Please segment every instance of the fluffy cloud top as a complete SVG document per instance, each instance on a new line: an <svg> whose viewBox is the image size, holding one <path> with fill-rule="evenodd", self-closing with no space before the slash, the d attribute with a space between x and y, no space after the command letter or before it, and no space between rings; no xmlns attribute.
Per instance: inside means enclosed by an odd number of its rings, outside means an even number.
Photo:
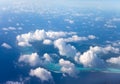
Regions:
<svg viewBox="0 0 120 84"><path fill-rule="evenodd" d="M76 52L76 48L75 47L70 45L71 44L67 44L64 40L65 39L59 39L55 41L54 44L55 47L58 48L59 52L60 55L64 56L71 57L75 56Z"/></svg>
<svg viewBox="0 0 120 84"><path fill-rule="evenodd" d="M113 64L120 65L120 56L118 57L113 57L107 60L107 62Z"/></svg>
<svg viewBox="0 0 120 84"><path fill-rule="evenodd" d="M60 38L64 38L65 43L66 42L70 42L83 41L91 39L95 39L96 37L94 35L90 35L87 37L79 37L78 34L77 36L75 32L66 32L58 31L60 32L52 31L38 30L34 31L36 32L29 32L25 34L18 35L16 38L17 38L18 44L20 46L33 46L29 43L31 42L38 41L43 41L43 44L48 45L52 44L53 40L56 40Z"/></svg>
<svg viewBox="0 0 120 84"><path fill-rule="evenodd" d="M74 77L77 75L77 71L74 64L69 61L62 59L59 60L59 65L61 66L61 70L64 74L68 74L69 76Z"/></svg>
<svg viewBox="0 0 120 84"><path fill-rule="evenodd" d="M49 54L45 53L43 56L43 58L44 58L46 62L51 62L52 60L52 59Z"/></svg>
<svg viewBox="0 0 120 84"><path fill-rule="evenodd" d="M52 44L52 41L48 39L45 39L43 42L43 44L48 45Z"/></svg>
<svg viewBox="0 0 120 84"><path fill-rule="evenodd" d="M89 35L88 38L91 39L95 39L97 37L93 35Z"/></svg>
<svg viewBox="0 0 120 84"><path fill-rule="evenodd" d="M69 42L83 41L88 40L87 37L80 37L76 35L72 35L74 36L64 39L64 41Z"/></svg>
<svg viewBox="0 0 120 84"><path fill-rule="evenodd" d="M52 40L53 39L57 39L61 37L66 37L68 35L72 35L76 33L74 32L64 32L60 31L60 32L51 31L47 31L47 32L44 30L36 30L35 32L31 32L24 34L19 35L16 37L18 42L18 45L21 46L31 46L30 42L39 41L45 40L44 41L43 43L47 44L45 43L49 44L50 42L50 40L49 41L45 39L51 39Z"/></svg>
<svg viewBox="0 0 120 84"><path fill-rule="evenodd" d="M40 59L38 54L37 53L33 53L31 54L21 55L19 59L19 62L23 62L28 64L32 66L35 66L40 63Z"/></svg>
<svg viewBox="0 0 120 84"><path fill-rule="evenodd" d="M111 46L102 47L96 46L94 47L90 47L90 49L82 54L82 55L76 57L75 60L78 62L79 59L79 63L83 64L84 67L102 67L104 64L104 60L100 59L99 53L100 54L108 54L110 52L115 53L119 53L120 52L119 48L115 48Z"/></svg>
<svg viewBox="0 0 120 84"><path fill-rule="evenodd" d="M21 46L30 46L32 45L28 42L30 42L38 40L44 40L42 39L46 38L46 34L44 30L36 30L34 33L30 32L26 34L18 35L17 37L18 45Z"/></svg>
<svg viewBox="0 0 120 84"><path fill-rule="evenodd" d="M12 48L9 44L5 43L4 42L1 46L5 48L10 49Z"/></svg>
<svg viewBox="0 0 120 84"><path fill-rule="evenodd" d="M116 54L120 53L120 49L118 48L113 47L110 45L107 46L102 49L104 53L110 53L108 52L116 53L118 53Z"/></svg>
<svg viewBox="0 0 120 84"><path fill-rule="evenodd" d="M43 68L37 67L39 68L33 69L31 69L29 74L30 76L34 76L38 78L42 81L48 81L53 79L51 74L52 73L47 70Z"/></svg>
<svg viewBox="0 0 120 84"><path fill-rule="evenodd" d="M72 37L66 38L65 37L64 41L69 42L74 42L81 41L85 41L91 39L95 39L97 37L93 35L88 35L88 37L81 37L77 35L73 35Z"/></svg>
<svg viewBox="0 0 120 84"><path fill-rule="evenodd" d="M85 52L81 55L80 56L79 60L81 64L82 63L84 66L85 67L96 67L103 66L101 65L105 62L97 56L97 53L101 52L101 49L100 48L96 46L97 47L90 47L90 49L89 50Z"/></svg>

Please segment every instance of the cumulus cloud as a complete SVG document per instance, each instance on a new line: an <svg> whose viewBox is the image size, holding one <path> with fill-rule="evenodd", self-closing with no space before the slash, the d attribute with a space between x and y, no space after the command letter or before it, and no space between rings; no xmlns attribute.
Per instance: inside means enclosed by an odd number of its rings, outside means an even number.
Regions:
<svg viewBox="0 0 120 84"><path fill-rule="evenodd" d="M65 37L64 41L69 42L74 42L81 41L85 41L91 39L95 39L97 37L93 35L88 35L88 37L81 37L77 35L73 35L72 37L66 38Z"/></svg>
<svg viewBox="0 0 120 84"><path fill-rule="evenodd" d="M34 33L30 32L25 34L19 35L17 37L18 45L21 46L30 46L32 45L28 42L30 42L38 40L44 40L42 39L46 38L46 34L44 30L36 30Z"/></svg>
<svg viewBox="0 0 120 84"><path fill-rule="evenodd" d="M47 70L43 68L39 67L35 69L31 69L29 74L30 76L34 76L38 78L42 81L46 81L53 80L53 78L51 74L52 73Z"/></svg>
<svg viewBox="0 0 120 84"><path fill-rule="evenodd" d="M9 44L5 43L4 42L1 46L5 48L10 49L12 48Z"/></svg>
<svg viewBox="0 0 120 84"><path fill-rule="evenodd" d="M88 37L80 37L76 35L72 35L74 36L66 38L61 38L54 41L54 45L57 49L58 47L59 53L60 55L65 56L72 57L76 55L77 51L75 47L69 44L67 44L67 42L71 42L84 41L89 39L93 39L97 38L93 35L89 35Z"/></svg>
<svg viewBox="0 0 120 84"><path fill-rule="evenodd" d="M107 53L111 52L112 53L116 53L116 54L120 53L120 49L112 46L110 45L107 46L103 48L102 47L103 52L107 54Z"/></svg>
<svg viewBox="0 0 120 84"><path fill-rule="evenodd" d="M90 47L90 49L89 50L85 52L81 55L80 56L79 60L81 64L82 63L84 66L85 67L99 67L103 65L104 65L104 61L97 56L98 53L101 52L101 48L96 46L97 47Z"/></svg>
<svg viewBox="0 0 120 84"><path fill-rule="evenodd" d="M66 74L72 77L76 77L77 73L77 71L74 64L69 61L62 59L59 60L59 66L60 64L62 73Z"/></svg>
<svg viewBox="0 0 120 84"><path fill-rule="evenodd" d="M28 46L32 46L28 41L24 41L22 42L18 42L18 45L22 47Z"/></svg>
<svg viewBox="0 0 120 84"><path fill-rule="evenodd" d="M84 41L89 39L86 37L80 37L77 35L72 35L74 36L67 38L63 40L67 42L71 42Z"/></svg>
<svg viewBox="0 0 120 84"><path fill-rule="evenodd" d="M47 32L46 33L48 38L53 39L57 39L61 37L66 37L68 35L73 35L77 33L73 32L69 32L57 31L59 32L53 31L49 31Z"/></svg>
<svg viewBox="0 0 120 84"><path fill-rule="evenodd" d="M75 62L79 63L79 60L81 53L79 52L78 51L74 57Z"/></svg>
<svg viewBox="0 0 120 84"><path fill-rule="evenodd" d="M91 39L95 39L97 37L93 35L89 35L88 38Z"/></svg>
<svg viewBox="0 0 120 84"><path fill-rule="evenodd" d="M113 57L107 60L105 60L109 63L117 65L120 65L120 56L118 57Z"/></svg>
<svg viewBox="0 0 120 84"><path fill-rule="evenodd" d="M52 60L52 59L48 53L46 53L43 55L43 59L44 58L46 62L51 62Z"/></svg>
<svg viewBox="0 0 120 84"><path fill-rule="evenodd" d="M59 52L60 55L64 56L71 57L75 56L76 52L76 48L75 47L71 45L66 43L64 40L65 39L59 39L55 41L54 44L55 47L58 48Z"/></svg>
<svg viewBox="0 0 120 84"><path fill-rule="evenodd" d="M116 42L113 42L112 45L115 46L120 46L120 41Z"/></svg>
<svg viewBox="0 0 120 84"><path fill-rule="evenodd" d="M44 40L43 44L44 42L45 44L48 43L46 44L51 43L50 40L49 41L45 39L51 39L52 40L53 39L57 39L61 37L66 37L68 35L72 35L76 33L74 32L66 32L58 31L60 32L51 31L47 31L47 32L44 30L37 30L34 32L29 32L25 34L18 35L16 38L17 38L18 44L20 46L31 46L30 42L39 41L43 41Z"/></svg>
<svg viewBox="0 0 120 84"><path fill-rule="evenodd" d="M110 52L113 53L119 53L120 52L119 48L115 48L109 45L110 46L102 47L97 46L93 47L91 46L89 50L80 55L78 55L74 58L76 62L78 62L82 64L83 64L84 67L102 67L104 64L104 60L100 58L100 55L107 54Z"/></svg>
<svg viewBox="0 0 120 84"><path fill-rule="evenodd" d="M38 54L36 53L31 53L33 54L29 54L21 55L18 61L21 62L27 63L28 64L32 66L35 66L40 63L40 59Z"/></svg>
<svg viewBox="0 0 120 84"><path fill-rule="evenodd" d="M59 32L53 31L49 31L41 30L37 30L34 32L30 32L23 34L17 36L16 38L18 42L19 47L20 46L24 46L22 47L27 46L33 46L29 43L36 41L43 41L43 44L48 45L52 44L54 40L61 38L64 38L64 41L69 42L83 41L91 39L95 39L96 37L94 35L90 35L87 37L79 37L78 34L77 36L75 32L69 32L57 31Z"/></svg>
<svg viewBox="0 0 120 84"><path fill-rule="evenodd" d="M119 47L120 45L120 40L116 40L118 41L106 41L106 43L110 44L115 47Z"/></svg>
<svg viewBox="0 0 120 84"><path fill-rule="evenodd" d="M45 39L43 42L43 44L47 45L51 45L52 43L52 41L48 39Z"/></svg>

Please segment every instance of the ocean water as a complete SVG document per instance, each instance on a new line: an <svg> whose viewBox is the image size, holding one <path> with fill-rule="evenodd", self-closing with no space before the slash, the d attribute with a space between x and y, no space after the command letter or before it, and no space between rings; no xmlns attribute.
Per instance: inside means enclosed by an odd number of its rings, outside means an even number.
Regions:
<svg viewBox="0 0 120 84"><path fill-rule="evenodd" d="M73 78L68 76L67 77L63 77L61 72L60 71L60 67L55 64L58 62L59 58L55 58L55 63L51 64L44 65L40 65L45 68L52 72L53 77L54 81L49 81L43 82L37 78L29 76L29 71L31 67L27 65L23 66L19 64L18 60L20 55L22 54L26 54L34 52L36 52L41 56L45 53L54 53L59 54L57 49L55 49L53 45L48 46L42 45L42 43L38 41L39 42L36 42L32 43L33 47L26 47L22 48L17 45L16 36L20 34L26 33L30 31L34 31L37 29L43 29L47 31L50 30L56 31L77 32L78 36L83 36L94 35L99 38L97 39L80 42L74 42L76 43L71 42L70 44L76 47L76 49L82 53L88 50L90 46L104 46L111 43L106 42L108 41L115 42L119 40L120 40L120 21L116 21L112 22L112 26L117 26L114 28L107 28L103 25L108 21L111 21L112 18L119 17L120 12L114 11L116 12L106 11L100 11L96 10L82 11L78 10L77 12L79 13L83 13L85 15L74 15L77 13L63 14L47 14L27 13L22 13L4 12L0 13L0 19L1 17L0 24L0 45L5 42L12 46L12 49L7 49L1 46L0 47L0 67L1 65L0 72L0 84L3 84L7 82L5 81L20 81L25 80L24 83L27 84L54 84L52 83L59 84L109 84L120 84L120 73L119 68L115 69L110 67L106 69L101 69L97 68L93 69L89 68L85 68L81 65L76 65L78 70L80 71L77 78ZM4 31L3 28L7 28L9 27L22 28L22 30ZM73 25L69 23L64 21L66 19L70 19L74 21ZM116 56L116 54L112 54L110 53L109 55L102 59L106 59L109 58L114 55ZM26 80L27 77L30 80ZM94 20L97 19L98 17L98 20Z"/></svg>

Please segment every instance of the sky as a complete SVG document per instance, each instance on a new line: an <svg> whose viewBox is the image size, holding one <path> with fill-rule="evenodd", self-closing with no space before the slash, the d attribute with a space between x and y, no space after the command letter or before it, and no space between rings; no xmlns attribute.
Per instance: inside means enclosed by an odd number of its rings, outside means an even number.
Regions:
<svg viewBox="0 0 120 84"><path fill-rule="evenodd" d="M32 1L34 0L29 0L29 3L28 0L0 0L0 5L7 5L11 6L12 5L13 7L13 4L20 4L21 3L23 5L27 5L34 4L32 5L39 3L39 6L50 7L58 7L56 6L65 7L94 7L109 8L120 8L119 3L120 5L120 1L118 0L36 0Z"/></svg>

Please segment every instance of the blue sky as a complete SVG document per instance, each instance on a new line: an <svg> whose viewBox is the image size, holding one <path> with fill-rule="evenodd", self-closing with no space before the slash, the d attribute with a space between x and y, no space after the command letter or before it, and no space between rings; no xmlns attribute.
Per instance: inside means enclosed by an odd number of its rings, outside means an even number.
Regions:
<svg viewBox="0 0 120 84"><path fill-rule="evenodd" d="M120 2L119 0L28 0L30 1L26 0L0 0L0 6L4 6L5 7L10 6L10 7L12 6L13 7L18 5L22 7L23 6L32 7L30 6L37 7L55 7L53 8L58 7L77 7L82 8L80 7L85 8L94 8L109 9L118 9L119 11L120 5L119 6Z"/></svg>

